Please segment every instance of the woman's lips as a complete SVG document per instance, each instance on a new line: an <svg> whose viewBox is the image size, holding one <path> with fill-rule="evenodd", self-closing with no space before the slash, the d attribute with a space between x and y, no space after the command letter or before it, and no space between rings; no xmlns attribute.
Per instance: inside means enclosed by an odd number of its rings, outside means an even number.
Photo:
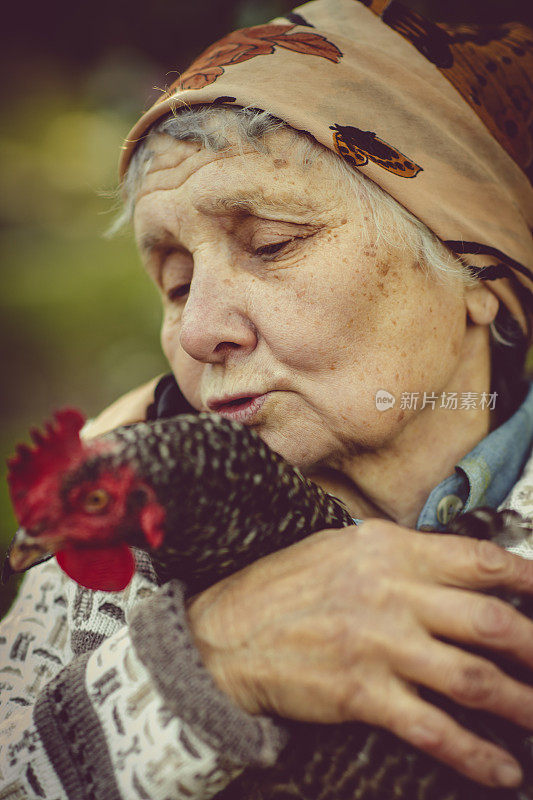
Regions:
<svg viewBox="0 0 533 800"><path fill-rule="evenodd" d="M212 404L215 405L214 411L223 417L245 423L250 422L262 406L269 394L263 394L261 395L236 398L227 402Z"/></svg>

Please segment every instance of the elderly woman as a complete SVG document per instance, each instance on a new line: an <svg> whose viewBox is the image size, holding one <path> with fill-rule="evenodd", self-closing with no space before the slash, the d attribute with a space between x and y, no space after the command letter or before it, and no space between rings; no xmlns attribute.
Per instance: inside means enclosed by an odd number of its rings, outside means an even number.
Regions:
<svg viewBox="0 0 533 800"><path fill-rule="evenodd" d="M121 166L127 203L121 223L131 218L144 264L162 294L162 345L173 374L127 395L87 428L90 436L130 421L205 409L254 427L269 446L346 504L357 526L313 535L201 593L185 607L174 585L157 586L147 558L126 591L112 596L79 588L48 561L31 570L1 631L3 711L1 797L94 798L212 798L250 765L268 766L278 758L286 738L273 716L324 723L357 720L383 727L485 786L517 786L522 775L508 752L467 730L416 692L419 686L533 729L533 689L508 677L486 657L465 651L463 644L506 653L533 668L533 623L502 602L482 593L497 586L533 593L533 564L492 544L438 534L455 515L482 505L532 510L529 457L533 440L533 394L521 378L531 319L533 193L526 173L533 155L530 96L532 34L520 24L491 29L434 25L400 6L372 0L316 0L269 24L233 33L208 49L137 123L126 142ZM528 556L527 543L514 549Z"/></svg>

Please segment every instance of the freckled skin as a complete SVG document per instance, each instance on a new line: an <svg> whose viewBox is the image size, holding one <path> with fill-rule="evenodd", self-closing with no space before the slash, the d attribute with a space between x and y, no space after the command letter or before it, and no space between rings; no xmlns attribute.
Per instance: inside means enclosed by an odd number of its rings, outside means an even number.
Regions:
<svg viewBox="0 0 533 800"><path fill-rule="evenodd" d="M318 159L309 170L301 168L291 154L289 133L279 131L269 138L270 156L252 150L209 153L194 144L159 136L155 143L156 156L139 192L133 221L138 240L155 233L163 242L144 257L146 268L159 286L163 300L162 346L183 393L195 408L207 411L207 400L234 394L271 393L252 423L266 443L294 464L309 472L331 464L365 484L365 463L362 454L393 446L396 438L421 415L416 409L394 414L377 411L374 398L378 389L386 389L399 398L402 392L443 391L456 384L466 331L465 296L459 280L446 285L430 280L397 249L365 244L359 210L337 181L332 182L323 163ZM276 210L266 203L254 214L237 209L214 209L210 203L244 190L279 204ZM283 205L292 198L312 203L312 209L293 210ZM260 254L258 249L293 240L276 254ZM191 285L180 297L170 293L185 284Z"/></svg>
<svg viewBox="0 0 533 800"><path fill-rule="evenodd" d="M385 262L376 264L376 268L379 274L384 277L387 275L392 265L390 263Z"/></svg>

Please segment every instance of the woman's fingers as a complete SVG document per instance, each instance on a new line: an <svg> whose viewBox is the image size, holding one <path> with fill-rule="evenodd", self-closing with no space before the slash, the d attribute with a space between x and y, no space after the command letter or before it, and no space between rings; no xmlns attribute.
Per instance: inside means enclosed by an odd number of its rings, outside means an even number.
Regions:
<svg viewBox="0 0 533 800"><path fill-rule="evenodd" d="M424 648L417 646L410 651L404 648L399 656L398 671L402 678L414 684L425 686L447 697L461 705L494 713L528 729L533 729L533 688L520 683L503 672L489 660L465 651L452 645L428 638Z"/></svg>
<svg viewBox="0 0 533 800"><path fill-rule="evenodd" d="M410 532L414 537L413 547L420 555L424 570L432 580L438 580L441 584L473 589L486 589L502 587L520 592L533 593L533 562L511 553L489 541L472 539L464 536L435 534L423 534L416 532Z"/></svg>
<svg viewBox="0 0 533 800"><path fill-rule="evenodd" d="M393 706L394 712L383 721L384 726L411 744L473 780L489 786L513 786L518 785L522 777L521 769L516 761L505 751L495 745L480 738L460 725L445 713L405 688Z"/></svg>
<svg viewBox="0 0 533 800"><path fill-rule="evenodd" d="M436 586L424 597L424 602L418 604L417 615L419 621L427 631L434 635L454 641L492 649L509 655L533 668L533 622L503 600L475 592Z"/></svg>

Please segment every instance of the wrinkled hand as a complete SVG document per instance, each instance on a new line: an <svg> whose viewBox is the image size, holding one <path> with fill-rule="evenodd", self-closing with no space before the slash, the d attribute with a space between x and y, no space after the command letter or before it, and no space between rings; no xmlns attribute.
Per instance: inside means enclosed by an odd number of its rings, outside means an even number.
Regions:
<svg viewBox="0 0 533 800"><path fill-rule="evenodd" d="M508 771L517 764L507 752L464 729L443 711L420 698L416 687L427 686L463 705L491 711L533 730L533 689L508 677L490 661L461 649L461 643L478 645L509 654L533 668L533 623L502 600L476 592L502 586L520 592L533 592L533 564L505 551L490 542L449 535L419 533L382 520L369 520L361 526L317 533L284 550L268 556L190 600L189 608L191 628L204 662L220 688L228 693L244 710L313 722L361 721L387 729L478 782L488 785L516 785L521 777ZM458 644L440 642L439 636Z"/></svg>

